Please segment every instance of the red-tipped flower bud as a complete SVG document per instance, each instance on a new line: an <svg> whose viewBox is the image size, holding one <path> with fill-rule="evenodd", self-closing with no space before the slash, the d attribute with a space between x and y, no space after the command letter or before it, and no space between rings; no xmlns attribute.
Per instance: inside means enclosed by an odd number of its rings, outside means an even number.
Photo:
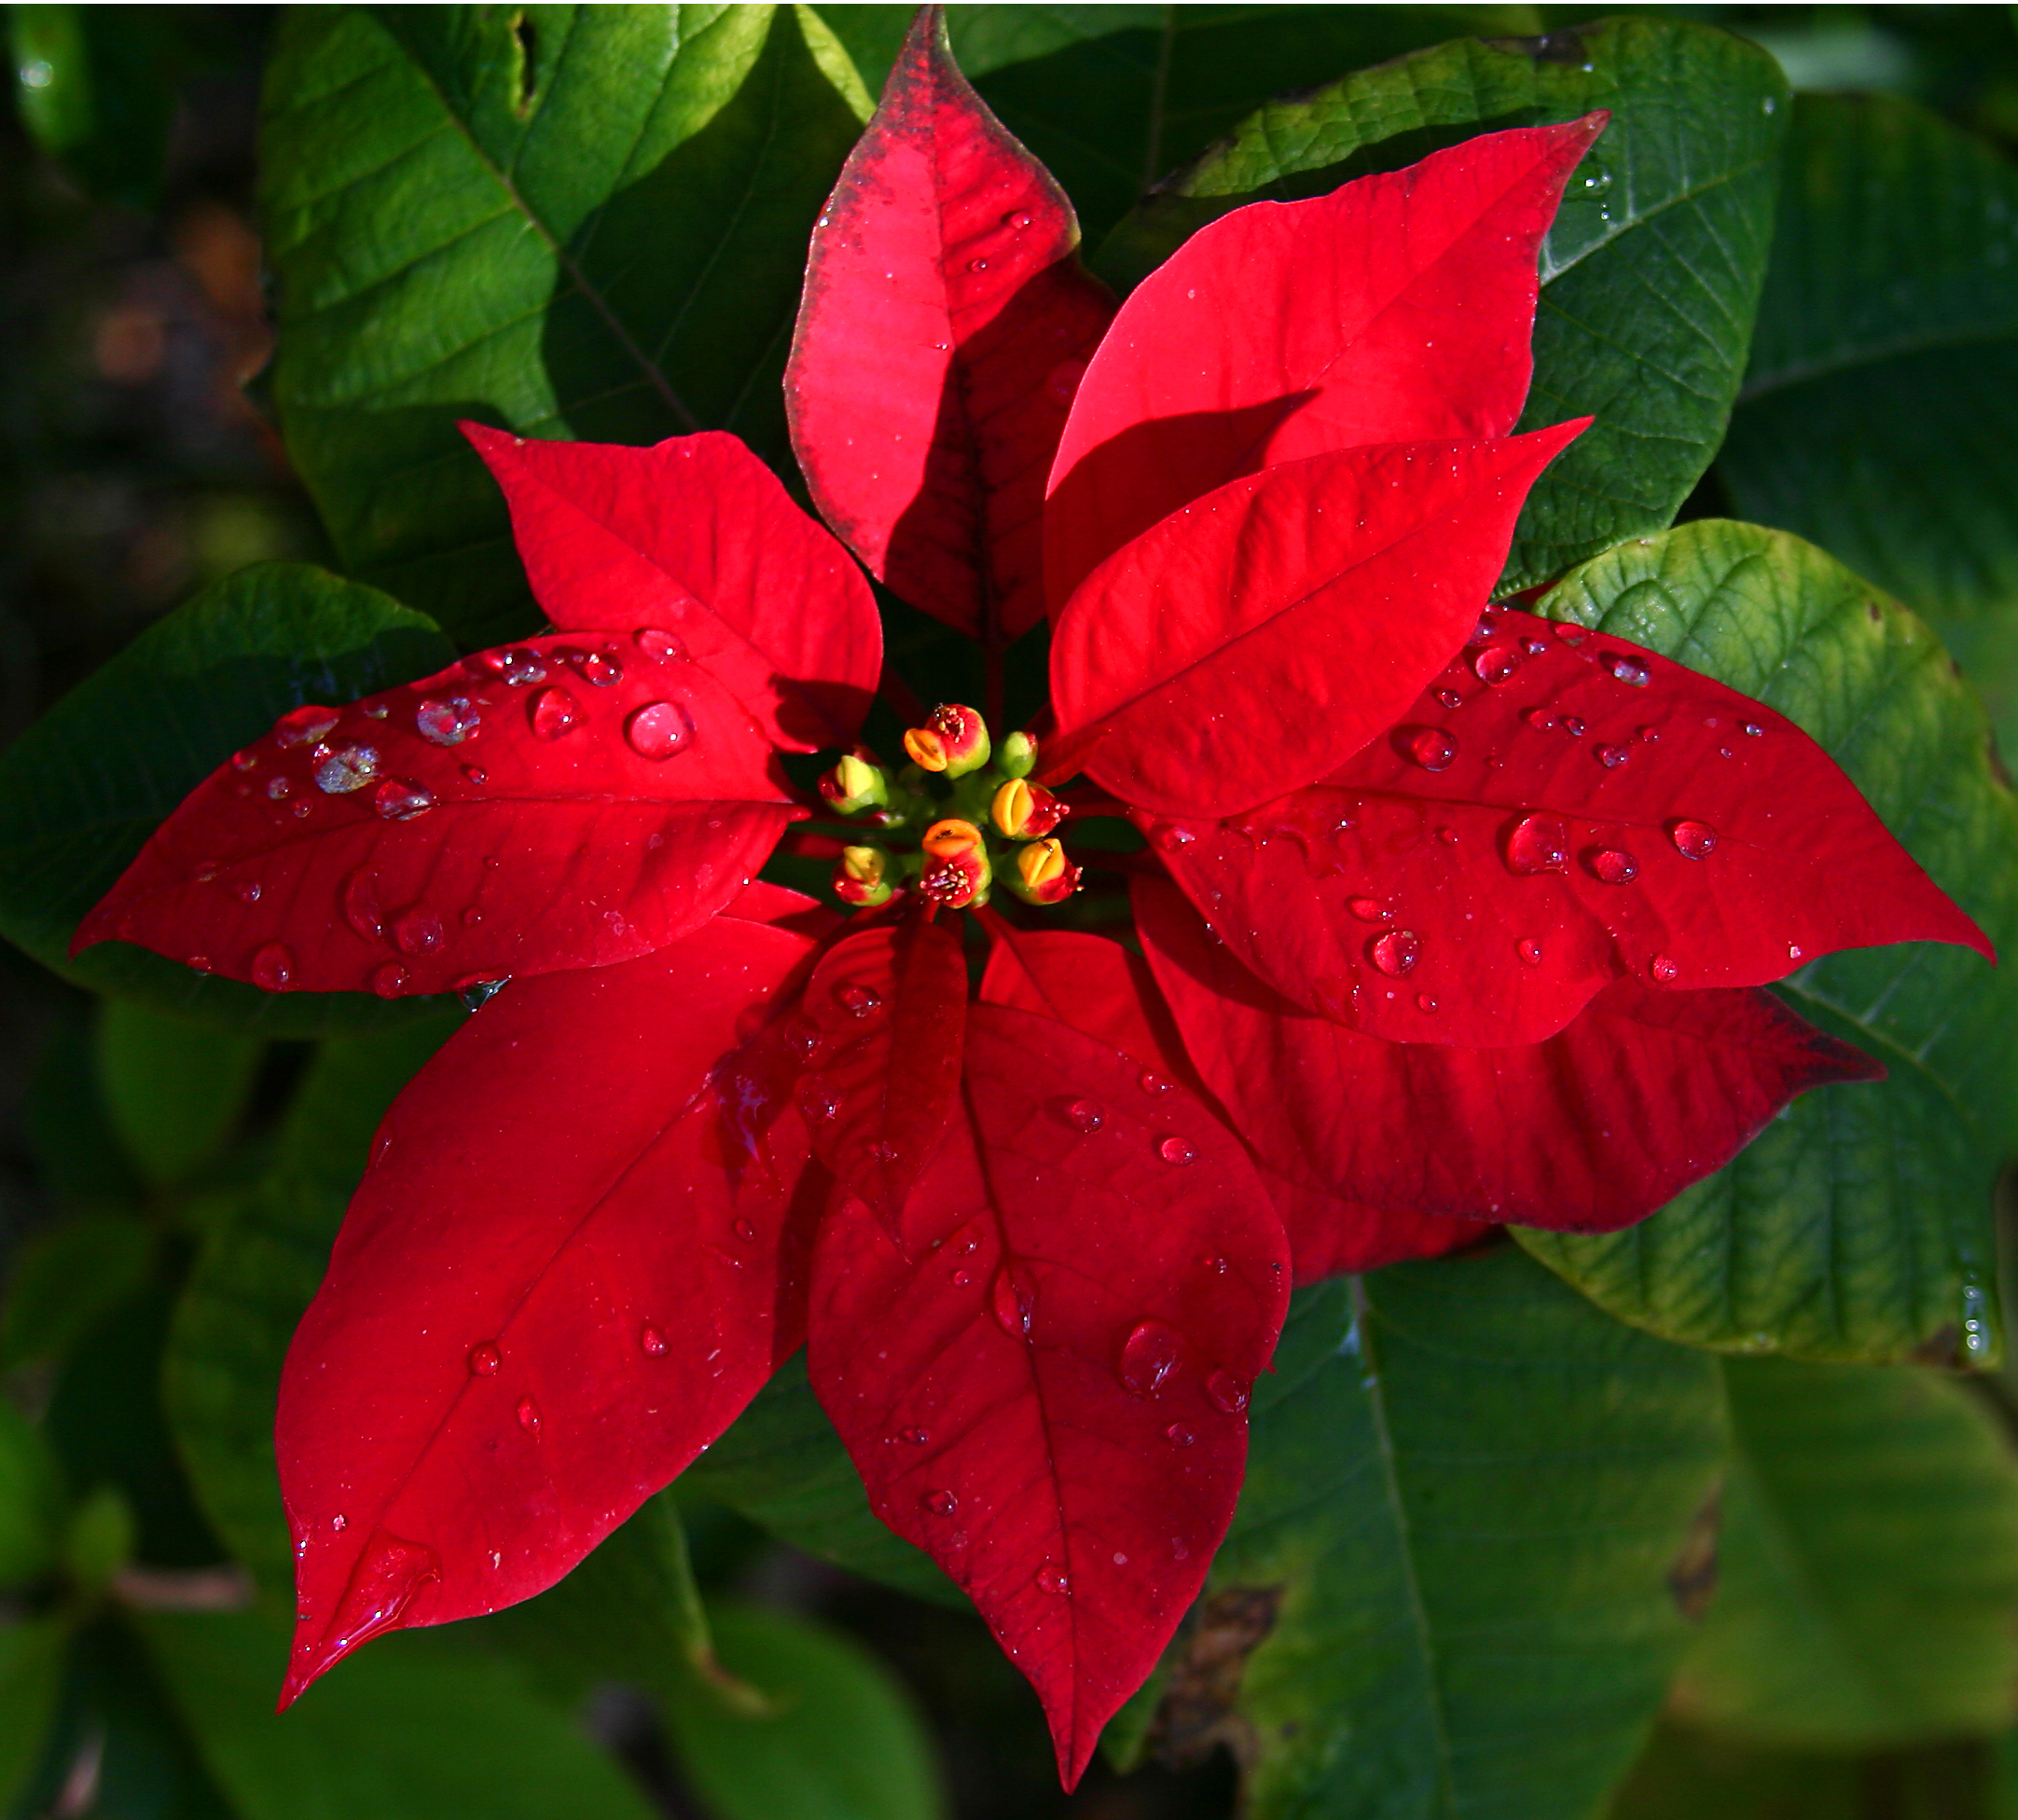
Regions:
<svg viewBox="0 0 2018 1820"><path fill-rule="evenodd" d="M905 751L921 768L955 779L965 776L988 765L991 751L989 736L984 719L973 709L958 704L943 704L934 709L925 726L907 730L904 737Z"/></svg>
<svg viewBox="0 0 2018 1820"><path fill-rule="evenodd" d="M991 867L980 830L972 823L959 819L947 819L933 824L921 841L926 857L919 886L920 894L947 908L963 908L983 900L992 881Z"/></svg>
<svg viewBox="0 0 2018 1820"><path fill-rule="evenodd" d="M888 806L887 781L882 771L859 748L856 752L846 755L818 780L822 797L840 815L851 815Z"/></svg>
<svg viewBox="0 0 2018 1820"><path fill-rule="evenodd" d="M995 755L995 763L1004 774L1013 779L1026 778L1034 769L1038 753L1038 741L1030 735L1020 730L1010 733L1002 741Z"/></svg>
<svg viewBox="0 0 2018 1820"><path fill-rule="evenodd" d="M1042 785L1032 785L1020 779L1012 779L998 789L990 806L990 818L1000 832L1012 839L1034 839L1049 835L1069 812L1068 807Z"/></svg>
<svg viewBox="0 0 2018 1820"><path fill-rule="evenodd" d="M888 876L889 857L881 848L868 846L845 847L832 875L831 888L841 902L859 907L878 907L888 901L894 894Z"/></svg>
<svg viewBox="0 0 2018 1820"><path fill-rule="evenodd" d="M1022 848L1016 855L1016 877L1012 886L1016 894L1031 903L1046 905L1059 903L1078 890L1083 870L1069 862L1059 840L1041 839Z"/></svg>

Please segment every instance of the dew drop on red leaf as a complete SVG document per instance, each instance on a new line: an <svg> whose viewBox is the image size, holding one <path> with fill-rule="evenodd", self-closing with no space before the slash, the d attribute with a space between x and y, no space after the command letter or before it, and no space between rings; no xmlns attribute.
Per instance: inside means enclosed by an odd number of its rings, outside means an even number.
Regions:
<svg viewBox="0 0 2018 1820"><path fill-rule="evenodd" d="M500 1349L494 1343L487 1341L478 1344L470 1350L467 1362L470 1374L477 1377L489 1377L496 1375L502 1365L502 1355Z"/></svg>
<svg viewBox="0 0 2018 1820"><path fill-rule="evenodd" d="M291 951L283 943L270 943L261 946L254 957L252 970L254 982L264 989L270 991L283 990L291 985L294 975L294 960Z"/></svg>
<svg viewBox="0 0 2018 1820"><path fill-rule="evenodd" d="M628 717L624 724L626 740L640 755L655 762L668 759L685 749L695 735L693 717L682 704L659 699L641 706Z"/></svg>
<svg viewBox="0 0 2018 1820"><path fill-rule="evenodd" d="M557 740L581 725L583 715L579 701L567 690L557 685L540 689L530 700L527 709L530 724L535 736L545 740Z"/></svg>
<svg viewBox="0 0 2018 1820"><path fill-rule="evenodd" d="M1674 845L1684 857L1694 860L1703 860L1715 851L1719 844L1718 833L1707 823L1692 820L1679 820L1670 824L1669 834Z"/></svg>
<svg viewBox="0 0 2018 1820"><path fill-rule="evenodd" d="M1124 1387L1135 1398L1147 1398L1156 1394L1176 1369L1182 1357L1182 1344L1178 1335L1168 1326L1158 1321L1144 1321L1132 1328L1124 1344L1118 1372Z"/></svg>

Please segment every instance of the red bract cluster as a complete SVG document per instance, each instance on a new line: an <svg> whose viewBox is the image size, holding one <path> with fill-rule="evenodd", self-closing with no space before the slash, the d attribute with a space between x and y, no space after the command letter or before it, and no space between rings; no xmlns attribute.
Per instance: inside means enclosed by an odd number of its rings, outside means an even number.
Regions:
<svg viewBox="0 0 2018 1820"><path fill-rule="evenodd" d="M1487 605L1527 489L1581 425L1513 434L1527 389L1539 242L1603 117L1489 135L1310 202L1243 208L1203 230L1119 308L1079 269L1066 199L960 78L928 8L816 231L787 390L799 461L821 510L875 575L989 651L1050 616L1052 698L1032 737L951 704L911 731L900 769L852 744L880 672L879 622L862 570L732 437L703 434L637 450L468 433L505 491L532 586L556 630L360 703L298 709L189 797L77 935L120 938L269 988L417 993L505 980L390 1111L282 1384L278 1453L297 1557L299 1620L287 1698L372 1634L492 1610L546 1587L712 1441L796 1347L882 1518L962 1585L1044 1700L1069 1785L1198 1591L1242 1482L1250 1386L1268 1364L1293 1281L1453 1249L1504 1220L1600 1230L1636 1220L1730 1156L1798 1092L1880 1071L1757 988L1833 948L1915 938L1985 944L1804 734L1758 703L1620 641ZM1080 878L1060 840L1071 812L1132 819L1147 844L1125 854L1139 944L1042 924ZM753 878L789 823L812 813L851 821L833 910ZM819 795L794 790L778 754L843 749ZM988 954L971 992L967 934Z"/></svg>

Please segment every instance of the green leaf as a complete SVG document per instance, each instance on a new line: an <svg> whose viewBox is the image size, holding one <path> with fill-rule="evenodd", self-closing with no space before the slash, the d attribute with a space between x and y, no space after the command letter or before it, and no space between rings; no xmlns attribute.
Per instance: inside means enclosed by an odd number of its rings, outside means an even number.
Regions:
<svg viewBox="0 0 2018 1820"><path fill-rule="evenodd" d="M1765 1749L1672 1724L1663 1724L1609 1811L1609 1820L1867 1820L1875 1798L1887 1820L1996 1820L2000 1811L1991 1805L1989 1753L1978 1740L1949 1741L1933 1746L1862 1758Z"/></svg>
<svg viewBox="0 0 2018 1820"><path fill-rule="evenodd" d="M451 1014L375 1037L335 1040L322 1045L280 1127L272 1170L228 1221L208 1238L181 1293L162 1365L162 1400L198 1503L274 1608L291 1609L292 1559L277 1479L271 1427L280 1373L295 1328L320 1282L345 1205L365 1165L370 1135L391 1101L460 1020Z"/></svg>
<svg viewBox="0 0 2018 1820"><path fill-rule="evenodd" d="M55 1558L62 1502L57 1470L40 1434L10 1402L0 1398L0 1592L21 1585L48 1568Z"/></svg>
<svg viewBox="0 0 2018 1820"><path fill-rule="evenodd" d="M1887 1360L1923 1354L1988 1363L1997 1355L1991 1187L2007 1151L2018 1093L2018 975L1956 947L1912 944L1836 955L1801 969L1779 990L1798 1012L1885 1063L1886 1082L1827 1087L1800 1099L1736 1160L1638 1225L1607 1236L1517 1232L1520 1242L1619 1317L1687 1344L1737 1351L1775 1348L1808 1358ZM1761 699L1799 724L1844 767L1893 833L2008 956L2018 943L2018 801L1991 770L1983 710L1927 627L1814 547L1782 532L1706 519L1613 551L1570 576L1540 610L1633 640Z"/></svg>
<svg viewBox="0 0 2018 1820"><path fill-rule="evenodd" d="M1725 1365L1737 1461L1723 1498L1717 1597L1676 1685L1677 1715L1759 1742L1813 1748L1865 1747L2000 1730L2011 1722L2018 1665L2018 1464L1991 1415L1965 1388L1925 1371L1733 1359Z"/></svg>
<svg viewBox="0 0 2018 1820"><path fill-rule="evenodd" d="M1673 18L1624 18L1509 45L1461 39L1265 106L1141 204L1102 245L1095 268L1116 285L1131 285L1206 222L1253 200L1313 197L1368 172L1397 169L1481 131L1564 121L1606 107L1614 118L1576 174L1542 252L1533 385L1519 428L1524 431L1589 414L1597 420L1547 471L1527 500L1500 586L1507 592L1539 585L1616 543L1666 527L1718 450L1743 373L1768 249L1787 86L1774 61L1758 48L1717 29Z"/></svg>
<svg viewBox="0 0 2018 1820"><path fill-rule="evenodd" d="M726 1433L677 1482L739 1511L796 1548L917 1596L965 1610L969 1602L928 1556L890 1531L872 1513L860 1478L807 1381L803 1354L785 1364Z"/></svg>
<svg viewBox="0 0 2018 1820"><path fill-rule="evenodd" d="M256 1613L182 1615L153 1613L135 1619L170 1694L209 1767L246 1820L648 1820L651 1810L621 1772L558 1711L530 1696L505 1664L471 1653L440 1634L403 1634L348 1660L278 1720L272 1707L288 1652L285 1633Z"/></svg>
<svg viewBox="0 0 2018 1820"><path fill-rule="evenodd" d="M1800 532L1925 614L1960 620L1994 613L2018 624L2018 165L1923 108L1897 97L1805 94L1798 98L1787 145L1779 213L1749 368L1719 471L1746 517Z"/></svg>
<svg viewBox="0 0 2018 1820"><path fill-rule="evenodd" d="M730 1704L705 1681L691 1678L667 1709L683 1768L718 1820L933 1820L948 1812L925 1730L915 1704L886 1669L852 1640L788 1612L726 1604L711 1611L720 1661L731 1673L765 1697L768 1709L757 1715Z"/></svg>
<svg viewBox="0 0 2018 1820"><path fill-rule="evenodd" d="M92 1492L73 1510L62 1537L62 1557L65 1573L73 1585L90 1595L100 1593L121 1569L131 1562L137 1530L132 1510L117 1488L106 1484Z"/></svg>
<svg viewBox="0 0 2018 1820"><path fill-rule="evenodd" d="M0 1813L8 1811L8 1805L36 1764L54 1713L61 1687L68 1636L68 1624L54 1616L10 1622L0 1620Z"/></svg>
<svg viewBox="0 0 2018 1820"><path fill-rule="evenodd" d="M9 1260L6 1299L0 1306L0 1372L35 1359L62 1359L105 1316L137 1293L154 1263L157 1241L151 1227L131 1214L110 1210L89 1210L59 1220L30 1234Z"/></svg>
<svg viewBox="0 0 2018 1820"><path fill-rule="evenodd" d="M1321 1284L1298 1293L1272 1374L1255 1385L1249 1476L1231 1534L1213 1565L1198 1622L1275 1601L1273 1621L1240 1678L1233 1731L1259 1754L1247 1788L1253 1820L1293 1814L1333 1820L1555 1820L1589 1813L1627 1770L1690 1634L1677 1600L1692 1594L1691 1524L1717 1483L1726 1441L1714 1362L1606 1319L1509 1246L1481 1254ZM1182 1633L1162 1722L1167 1748L1226 1720L1223 1662L1185 1657Z"/></svg>
<svg viewBox="0 0 2018 1820"><path fill-rule="evenodd" d="M230 1138L249 1099L265 1045L258 1039L198 1025L142 1004L114 1000L101 1006L97 1029L99 1084L116 1133L125 1151L153 1186L170 1186L183 1180L214 1159Z"/></svg>
<svg viewBox="0 0 2018 1820"><path fill-rule="evenodd" d="M956 59L997 114L1054 172L1072 199L1089 244L1097 241L1160 176L1196 154L1274 94L1310 87L1470 30L1492 36L1539 30L1537 8L1529 6L950 6L947 24Z"/></svg>
<svg viewBox="0 0 2018 1820"><path fill-rule="evenodd" d="M491 643L535 623L500 494L454 425L472 417L528 434L643 444L709 426L734 431L769 461L789 466L781 387L809 231L869 105L845 53L813 13L790 7L633 6L514 9L471 7L299 9L282 29L267 77L260 161L266 250L281 283L274 394L287 445L347 567L424 606L467 643Z"/></svg>
<svg viewBox="0 0 2018 1820"><path fill-rule="evenodd" d="M426 674L453 659L434 623L380 594L307 565L270 563L240 571L155 625L51 710L0 758L0 932L67 979L102 993L138 1000L201 1021L269 1036L299 1036L403 1021L426 1011L415 1001L388 1004L366 994L273 994L196 972L123 943L100 944L68 962L64 953L78 922L124 871L156 826L220 763L267 732L281 714L306 701L341 702Z"/></svg>

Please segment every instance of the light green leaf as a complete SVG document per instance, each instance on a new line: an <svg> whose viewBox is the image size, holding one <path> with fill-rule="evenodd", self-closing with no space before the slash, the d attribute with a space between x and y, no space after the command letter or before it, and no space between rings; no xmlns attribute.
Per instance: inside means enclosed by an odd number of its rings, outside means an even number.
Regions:
<svg viewBox="0 0 2018 1820"><path fill-rule="evenodd" d="M101 1091L121 1146L151 1184L167 1187L183 1180L215 1157L233 1133L250 1096L265 1045L257 1038L214 1029L137 1003L113 1000L101 1005L97 1028L97 1058Z"/></svg>
<svg viewBox="0 0 2018 1820"><path fill-rule="evenodd" d="M1556 1820L1590 1813L1625 1772L1653 1717L1690 1629L1676 1602L1693 1594L1690 1533L1722 1468L1725 1437L1715 1367L1705 1356L1657 1343L1597 1314L1512 1248L1333 1282L1298 1292L1273 1374L1256 1383L1247 1488L1208 1584L1202 1621L1239 1595L1279 1598L1272 1628L1246 1662L1236 1723L1258 1755L1246 1793L1253 1820L1296 1815L1317 1820ZM1188 1675L1182 1633L1172 1686Z"/></svg>
<svg viewBox="0 0 2018 1820"><path fill-rule="evenodd" d="M1716 453L1743 373L1768 249L1786 85L1771 57L1729 33L1675 18L1622 18L1511 45L1460 39L1264 107L1139 207L1101 247L1095 268L1119 286L1135 283L1206 221L1259 198L1288 200L1325 193L1353 176L1401 167L1481 131L1563 121L1605 107L1613 119L1576 173L1542 253L1533 382L1522 431L1591 414L1597 421L1553 464L1528 497L1500 586L1508 592L1541 584L1616 542L1666 527Z"/></svg>
<svg viewBox="0 0 2018 1820"><path fill-rule="evenodd" d="M0 933L74 983L216 1025L277 1037L403 1022L427 1010L414 1001L388 1004L366 994L275 994L199 972L123 943L100 944L68 962L64 953L79 921L118 877L159 822L220 763L267 732L281 714L306 701L342 702L438 669L454 655L432 622L379 593L307 565L269 563L238 572L155 625L40 719L0 759Z"/></svg>
<svg viewBox="0 0 2018 1820"><path fill-rule="evenodd" d="M1989 1363L1998 1349L1990 1188L2007 1151L2018 1086L2018 975L1956 947L1912 944L1836 955L1802 968L1779 989L1798 1012L1886 1064L1886 1082L1827 1087L1800 1099L1735 1162L1638 1225L1607 1236L1518 1232L1520 1242L1619 1317L1688 1344L1731 1350L1777 1349L1811 1358L1892 1360L1924 1353ZM1983 710L1927 627L1814 547L1784 533L1706 519L1618 549L1580 570L1541 604L1543 614L1596 627L1665 654L1762 700L1799 724L1842 765L1902 844L2009 956L2018 943L2018 801L1991 770Z"/></svg>
<svg viewBox="0 0 2018 1820"><path fill-rule="evenodd" d="M0 1372L35 1359L61 1359L101 1319L137 1292L154 1261L157 1240L152 1229L132 1215L111 1210L90 1210L63 1218L32 1232L9 1258L5 1303L0 1305Z"/></svg>
<svg viewBox="0 0 2018 1820"><path fill-rule="evenodd" d="M0 1592L18 1587L46 1569L55 1557L62 1502L57 1470L40 1434L10 1402L0 1398Z"/></svg>
<svg viewBox="0 0 2018 1820"><path fill-rule="evenodd" d="M68 1623L55 1616L11 1622L0 1621L0 1812L8 1812L8 1805L35 1766L54 1714L62 1682L68 1635Z"/></svg>
<svg viewBox="0 0 2018 1820"><path fill-rule="evenodd" d="M1677 1714L1762 1743L1832 1749L1872 1747L1972 1731L1994 1732L2011 1723L2018 1665L2018 1464L1991 1415L1965 1388L1923 1371L1731 1359L1725 1366L1738 1462L1723 1496L1719 1592L1676 1685Z"/></svg>
<svg viewBox="0 0 2018 1820"><path fill-rule="evenodd" d="M505 1664L475 1654L439 1634L407 1634L383 1640L340 1664L279 1719L272 1707L288 1652L285 1633L256 1613L183 1615L153 1613L136 1620L168 1691L209 1767L246 1820L647 1820L652 1811L621 1772L559 1712L530 1696Z"/></svg>
<svg viewBox="0 0 2018 1820"><path fill-rule="evenodd" d="M914 1703L883 1666L854 1642L793 1613L726 1604L711 1611L719 1658L728 1671L765 1698L767 1710L755 1714L729 1703L703 1679L690 1679L667 1707L683 1768L718 1820L934 1820L947 1812L927 1733Z"/></svg>
<svg viewBox="0 0 2018 1820"><path fill-rule="evenodd" d="M768 460L789 464L780 389L810 230L868 104L844 51L805 9L709 6L302 8L283 27L267 76L260 160L266 248L280 281L279 349L272 390L290 452L347 566L423 606L468 643L490 643L535 623L500 494L454 425L472 417L527 434L643 444L709 426L735 431Z"/></svg>

